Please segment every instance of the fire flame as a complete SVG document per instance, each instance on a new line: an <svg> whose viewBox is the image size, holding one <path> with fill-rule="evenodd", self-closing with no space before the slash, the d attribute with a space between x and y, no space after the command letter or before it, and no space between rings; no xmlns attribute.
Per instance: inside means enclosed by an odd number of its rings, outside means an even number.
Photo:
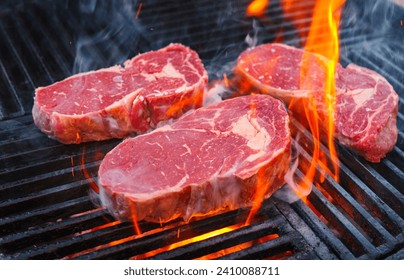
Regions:
<svg viewBox="0 0 404 280"><path fill-rule="evenodd" d="M74 160L73 156L70 157L71 163L71 167L72 165L71 169L71 173L73 177L75 176L74 169Z"/></svg>
<svg viewBox="0 0 404 280"><path fill-rule="evenodd" d="M254 245L255 244L260 244L277 238L280 236L277 234L271 234L257 239L253 241L249 241L227 248L223 249L195 259L196 260L210 260L214 259L234 253L248 248Z"/></svg>
<svg viewBox="0 0 404 280"><path fill-rule="evenodd" d="M270 1L268 0L253 0L248 6L246 11L246 15L251 16L256 16L258 17L263 15L265 11L268 6Z"/></svg>
<svg viewBox="0 0 404 280"><path fill-rule="evenodd" d="M197 92L190 96L187 96L183 97L177 101L170 105L171 106L167 109L166 114L167 118L176 118L180 116L189 109L197 108L201 106L203 101L203 91L201 92Z"/></svg>
<svg viewBox="0 0 404 280"><path fill-rule="evenodd" d="M252 205L248 216L246 220L245 225L250 225L252 220L258 212L261 207L261 206L266 194L269 187L272 182L271 180L268 180L267 176L265 173L265 169L261 168L258 172L256 176L256 180L255 193L252 201ZM252 111L255 112L255 110Z"/></svg>
<svg viewBox="0 0 404 280"><path fill-rule="evenodd" d="M240 225L233 225L235 226L226 227L216 230L200 235L190 238L179 241L168 245L148 252L140 255L135 256L134 259L144 259L149 258L163 252L169 251L183 246L201 241L213 237L229 232L230 232L238 228L239 228ZM176 236L179 237L180 233L179 231Z"/></svg>
<svg viewBox="0 0 404 280"><path fill-rule="evenodd" d="M94 180L93 178L86 168L85 163L85 146L83 146L83 149L81 159L81 169L82 173L87 180L90 186L93 190L94 192L98 194L99 192L99 188L97 184Z"/></svg>
<svg viewBox="0 0 404 280"><path fill-rule="evenodd" d="M312 1L290 0L282 0L280 4L281 4L283 12L285 19L291 22L295 28L297 33L298 33L300 38L307 38L310 28L310 23L307 19L312 17L313 7L316 1ZM302 12L302 5L304 5L304 9ZM282 33L279 34L282 35Z"/></svg>
<svg viewBox="0 0 404 280"><path fill-rule="evenodd" d="M307 169L303 179L298 184L295 189L296 194L303 199L308 195L312 183L318 167L324 172L332 176L334 180L338 182L339 178L339 162L337 152L334 143L334 121L336 97L335 73L339 58L339 44L338 29L342 10L345 0L341 0L323 1L317 0L314 7L312 19L304 49L308 51L303 54L300 72L300 84L302 88L317 90L313 87L315 82L308 79L311 67L316 67L323 66L325 75L324 86L321 97L314 98L314 94L309 96L307 100L303 99L304 107L304 111L313 139L314 144L312 158L310 165ZM327 162L327 157L320 148L321 140L326 140L330 154L331 162L331 166ZM311 53L317 53L328 59L327 61L319 58L313 66ZM290 9L294 0L283 0L284 9ZM325 113L318 111L321 103L325 108ZM293 111L293 107L297 103L291 102L288 107ZM325 131L326 137L324 137L322 131ZM324 173L319 175L323 177Z"/></svg>
<svg viewBox="0 0 404 280"><path fill-rule="evenodd" d="M339 182L339 162L334 141L334 122L336 94L335 74L339 59L339 42L338 31L342 10L345 0L335 0L327 1L315 0L302 4L302 1L294 0L282 0L281 4L285 19L291 21L304 44L305 53L302 58L302 63L300 71L300 86L312 93L307 99L302 99L303 106L294 100L289 104L289 108L293 113L295 105L303 107L303 115L307 119L307 123L312 135L314 144L311 164L304 169L305 174L294 187L297 195L304 200L310 192L314 178L318 175L320 181L324 180L326 174L330 175L335 181ZM262 15L270 1L252 0L246 12L247 15ZM323 67L324 77L323 88L319 90L316 86L319 81L312 81L309 74L314 68ZM245 94L251 92L251 85L240 84L240 92ZM321 140L327 143L330 154L328 161L327 156L321 148ZM317 53L327 59L315 58L317 63L313 63L313 57L312 53ZM282 29L276 36L277 41L283 38ZM257 209L253 206L249 220L253 216ZM253 203L258 205L258 194ZM305 9L301 9L303 4ZM311 17L311 21L306 20ZM319 169L321 174L317 174Z"/></svg>
<svg viewBox="0 0 404 280"><path fill-rule="evenodd" d="M176 249L177 248L186 246L186 245L195 243L224 234L231 232L240 228L244 225L242 224L236 224L231 226L225 227L203 234L190 238L175 242L171 244L136 256L132 258L137 260L149 258L157 255L161 253ZM279 237L279 235L275 233L272 233L257 239L238 244L234 246L216 251L206 255L196 258L196 260L206 260L215 259L220 257L226 255L248 248L256 244L260 244ZM181 237L180 236L180 232L178 230L177 238Z"/></svg>
<svg viewBox="0 0 404 280"><path fill-rule="evenodd" d="M94 180L92 176L87 169L85 165L85 146L84 144L81 156L81 161L80 163L81 167L81 171L83 175L92 189L96 194L99 194L99 187L95 180ZM136 235L140 235L142 233L139 225L136 213L136 210L134 202L130 201L130 206L131 216L133 223ZM99 154L98 156L96 152L96 157L100 157L100 156ZM73 158L71 158L71 161L73 165Z"/></svg>
<svg viewBox="0 0 404 280"><path fill-rule="evenodd" d="M138 222L138 218L136 212L136 207L134 202L132 201L130 201L130 206L131 216L135 231L136 235L141 235L142 233Z"/></svg>
<svg viewBox="0 0 404 280"><path fill-rule="evenodd" d="M142 8L143 3L141 2L138 7L135 17L137 19L138 19Z"/></svg>
<svg viewBox="0 0 404 280"><path fill-rule="evenodd" d="M313 64L309 60L310 53L317 53L327 58L327 62L318 63L314 67L324 64L325 76L323 95L320 102L324 104L326 113L320 116L318 100L312 95L305 101L304 108L305 113L313 139L314 144L312 160L303 180L300 182L299 187L306 194L305 190L310 189L315 175L317 166L334 178L338 183L339 177L339 161L333 139L334 137L334 120L336 97L335 72L339 59L339 44L338 29L343 5L346 0L339 0L325 1L317 0L315 3L312 20L304 49L307 51L303 55L300 73L301 81L301 87L311 89L314 81L307 79L308 74ZM325 153L320 149L321 139L326 140L330 153L331 162L332 168L327 163ZM284 0L284 3L289 4L294 0ZM326 137L322 136L322 130L326 131ZM297 194L302 197L298 189ZM293 101L290 106L294 105ZM325 126L322 122L326 122Z"/></svg>

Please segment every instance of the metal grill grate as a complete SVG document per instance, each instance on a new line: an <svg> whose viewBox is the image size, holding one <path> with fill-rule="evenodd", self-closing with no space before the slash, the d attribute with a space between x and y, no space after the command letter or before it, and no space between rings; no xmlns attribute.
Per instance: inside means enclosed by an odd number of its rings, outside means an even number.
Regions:
<svg viewBox="0 0 404 280"><path fill-rule="evenodd" d="M94 205L90 186L83 173L83 167L95 177L102 157L121 141L115 140L77 145L64 145L49 139L34 126L31 114L34 88L52 83L77 72L104 67L121 62L134 54L162 47L171 42L179 42L188 45L199 53L210 75L210 80L221 79L224 73L229 74L237 57L248 45L245 41L246 36L257 39L257 44L281 39L286 43L299 46L303 43L298 32L308 32L313 1L301 2L294 13L299 13L303 28L298 30L283 14L279 1L272 1L264 17L258 19L245 17L244 12L249 1L216 1L202 0L178 4L154 1L143 2L138 18L134 19L141 4L123 0L121 7L131 7L127 11L116 7L77 4L36 1L12 4L0 16L0 33L3 39L0 45L0 85L3 90L0 100L0 258L37 259L77 258L82 259L124 259L144 257L159 259L182 259L201 258L221 250L214 258L233 259L375 259L404 257L404 165L403 161L404 95L403 47L398 43L394 32L376 33L359 33L347 23L341 31L341 62L345 65L352 62L374 69L390 81L401 97L398 117L399 137L396 147L380 164L368 163L343 147L338 147L341 163L341 180L339 184L327 176L322 184L314 184L307 204L301 201L288 204L273 197L265 202L260 212L250 225L200 241L161 251L157 249L209 232L243 223L249 209L242 209L186 224L175 221L165 225L140 222L143 236L136 236L132 223L116 221L103 209ZM292 121L293 129L300 132L300 140L295 143L303 148L302 158L296 176L301 176L309 160L313 143L310 133L296 121ZM130 27L128 31L107 24L111 18L102 18L103 9L111 10L119 23ZM353 11L362 1L348 1L347 10ZM234 252L228 253L225 248L233 248Z"/></svg>

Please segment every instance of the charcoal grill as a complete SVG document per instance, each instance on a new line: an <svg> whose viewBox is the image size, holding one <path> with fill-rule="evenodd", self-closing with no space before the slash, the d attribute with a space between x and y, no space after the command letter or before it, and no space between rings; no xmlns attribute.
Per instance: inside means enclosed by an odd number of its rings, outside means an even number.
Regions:
<svg viewBox="0 0 404 280"><path fill-rule="evenodd" d="M306 202L299 200L289 204L275 197L266 200L251 224L243 225L250 209L240 209L186 224L176 221L162 225L140 221L141 236L137 235L132 223L117 221L101 208L92 194L88 173L95 181L100 162L105 154L121 141L115 140L74 145L64 145L49 139L34 126L31 112L34 88L55 82L75 73L117 64L140 52L161 48L171 42L179 42L189 46L199 53L209 73L211 81L222 79L224 74L231 75L231 69L239 53L247 48L246 36L256 40L257 44L278 41L301 47L305 38L298 35L308 31L313 1L300 1L292 12L300 14L299 28L284 15L279 1L273 0L262 17L245 17L245 11L249 1L131 1L6 1L0 5L0 87L2 91L0 101L0 259L129 259L143 258L166 259L189 259L209 257L224 259L404 259L404 155L404 101L404 47L402 43L404 9L385 1L347 1L340 31L341 41L341 63L345 65L351 62L373 69L386 77L400 96L398 120L399 133L398 141L392 152L378 164L369 163L341 146L337 146L341 162L340 183L327 176L314 178L313 189ZM297 120L292 120L292 128L300 133L300 140L293 143L302 147L301 161L295 176L300 177L310 159L313 142L311 135ZM216 230L241 224L238 229L188 244L179 244L177 249L170 245ZM365 13L377 4L376 14Z"/></svg>

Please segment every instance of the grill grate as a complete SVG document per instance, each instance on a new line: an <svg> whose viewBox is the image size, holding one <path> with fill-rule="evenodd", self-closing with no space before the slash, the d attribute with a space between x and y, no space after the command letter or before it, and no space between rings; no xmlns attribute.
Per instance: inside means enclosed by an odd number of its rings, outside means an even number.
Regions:
<svg viewBox="0 0 404 280"><path fill-rule="evenodd" d="M237 210L187 224L175 221L163 225L139 222L143 235L137 237L132 223L115 221L104 209L97 207L83 169L96 178L98 167L105 154L121 141L114 140L76 145L63 145L46 137L34 126L31 114L33 91L35 87L49 84L75 73L119 63L136 53L162 47L171 42L179 42L188 45L200 54L212 80L221 79L225 72L229 75L237 56L249 45L244 41L248 34L257 44L279 40L298 47L302 45L301 33L307 33L310 21L312 1L301 1L289 17L283 15L279 1L272 1L263 18L248 18L243 15L249 1L191 1L161 5L157 0L142 3L138 19L133 20L141 4L123 0L119 7L102 4L93 7L82 3L30 1L9 6L4 13L0 12L0 33L3 39L0 45L0 85L3 90L0 102L0 259L126 259L135 258L172 259L215 258L226 259L401 259L404 254L404 160L404 109L403 101L404 95L403 46L397 42L394 30L383 29L383 33L357 33L362 28L369 29L364 22L351 29L349 21L343 24L341 32L341 63L345 65L351 62L371 68L385 76L401 96L398 119L399 137L394 149L380 164L372 164L358 157L342 146L338 146L341 163L340 184L326 175L323 181L317 178L306 203L300 200L290 204L273 197L265 201L263 207L250 225L243 225L249 209ZM310 160L313 143L310 133L295 119L292 129L301 135L294 143L303 149L296 177L301 177ZM240 228L188 244L174 244L217 230L241 224ZM346 10L352 12L362 1L348 1ZM289 18L296 15L300 18L298 31ZM105 9L115 16L114 20L102 13ZM117 22L119 26L129 26L128 31L108 23Z"/></svg>

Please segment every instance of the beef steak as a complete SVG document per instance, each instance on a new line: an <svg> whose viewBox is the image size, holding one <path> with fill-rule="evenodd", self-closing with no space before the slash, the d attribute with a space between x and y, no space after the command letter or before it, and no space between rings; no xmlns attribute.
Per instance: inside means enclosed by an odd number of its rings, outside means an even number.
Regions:
<svg viewBox="0 0 404 280"><path fill-rule="evenodd" d="M125 140L106 155L100 166L98 175L101 201L115 217L128 220L134 212L138 220L146 220L154 222L164 222L180 217L187 221L192 217L208 215L245 206L251 205L254 197L259 194L267 198L284 183L284 176L290 165L290 142L289 119L283 103L269 95L249 95L228 100L196 110L182 117L173 124L161 127L149 133Z"/></svg>
<svg viewBox="0 0 404 280"><path fill-rule="evenodd" d="M398 133L396 123L396 119L398 111L398 96L391 85L379 74L371 70L352 64L344 68L338 63L335 70L336 98L334 118L335 136L341 143L351 148L371 162L379 162L388 152L392 150L397 140ZM236 75L247 81L264 93L275 96L290 105L293 99L293 106L289 108L295 115L306 116L301 106L306 106L308 98L313 97L316 102L316 108L321 119L319 123L326 124L327 113L324 102L324 95L326 72L326 65L329 61L323 56L282 44L275 43L262 45L246 50L239 56L235 70ZM305 74L301 75L302 60L308 65Z"/></svg>
<svg viewBox="0 0 404 280"><path fill-rule="evenodd" d="M35 124L45 133L51 137L63 143L76 143L114 138L121 138L134 133L143 133L152 128L161 121L178 117L188 110L202 106L203 93L208 79L206 70L196 52L180 44L172 44L162 49L141 54L125 62L123 67L119 65L112 67L75 75L49 86L36 88L34 103L32 112Z"/></svg>

